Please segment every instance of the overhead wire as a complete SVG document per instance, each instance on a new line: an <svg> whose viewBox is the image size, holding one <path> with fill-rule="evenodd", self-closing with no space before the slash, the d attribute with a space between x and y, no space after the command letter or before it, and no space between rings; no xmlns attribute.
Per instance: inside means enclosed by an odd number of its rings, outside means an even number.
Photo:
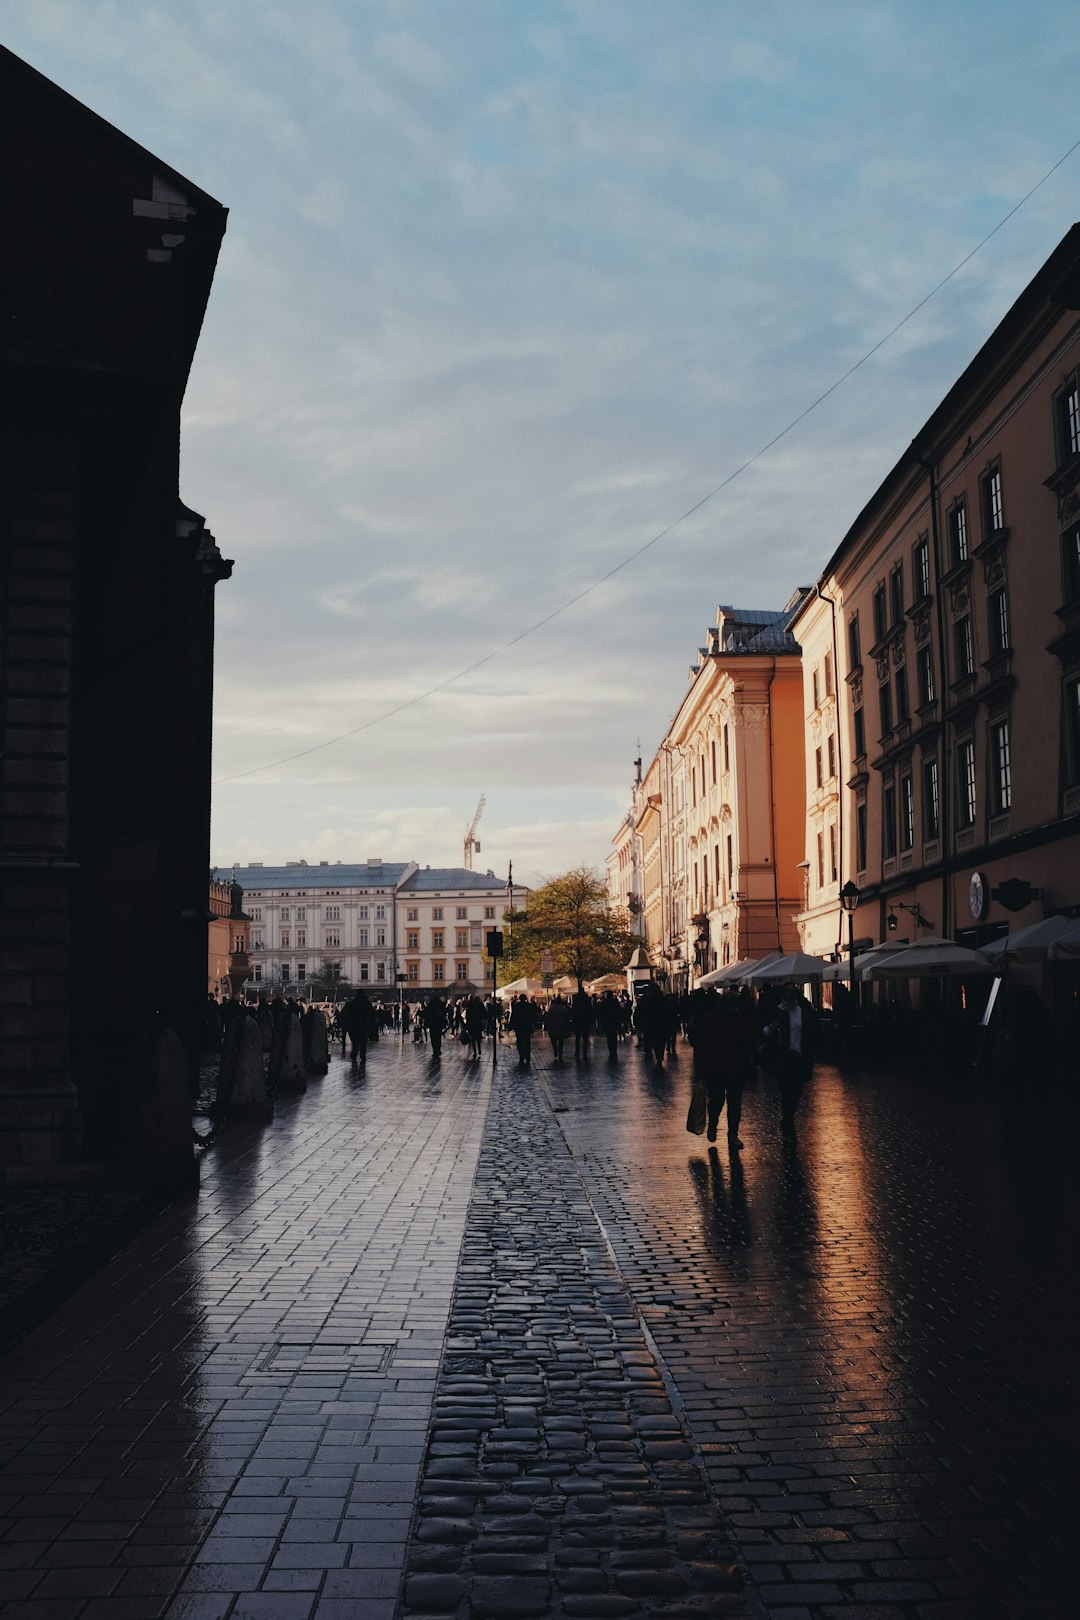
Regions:
<svg viewBox="0 0 1080 1620"><path fill-rule="evenodd" d="M225 785L286 765L354 737L411 709L485 666L554 621L638 560L722 492L793 431L876 354L964 268L1054 174L1080 146L1079 138L1002 218L947 274L872 346L777 433L691 506L608 570L521 631L446 678L340 734L257 767L215 780L215 785Z"/></svg>

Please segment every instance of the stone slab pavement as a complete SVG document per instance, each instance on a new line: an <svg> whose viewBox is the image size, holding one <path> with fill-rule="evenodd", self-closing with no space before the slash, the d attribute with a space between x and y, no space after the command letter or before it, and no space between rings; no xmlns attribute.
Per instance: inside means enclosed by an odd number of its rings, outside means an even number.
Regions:
<svg viewBox="0 0 1080 1620"><path fill-rule="evenodd" d="M379 1042L361 1076L339 1060L267 1126L231 1126L204 1162L202 1193L172 1207L0 1364L0 1617L4 1620L385 1620L434 1616L753 1615L758 1620L1055 1620L1077 1614L1078 1242L1075 1117L1032 1105L1021 1130L1014 1106L962 1088L820 1070L806 1097L797 1144L784 1146L768 1086L748 1090L738 1154L685 1134L688 1054L657 1073L627 1044L614 1067L601 1057L519 1073L506 1046L496 1076L449 1045L438 1068L426 1049Z"/></svg>

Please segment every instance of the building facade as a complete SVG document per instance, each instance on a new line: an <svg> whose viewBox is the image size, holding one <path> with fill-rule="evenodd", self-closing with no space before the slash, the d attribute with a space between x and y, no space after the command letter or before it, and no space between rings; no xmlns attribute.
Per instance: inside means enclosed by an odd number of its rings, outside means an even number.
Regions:
<svg viewBox="0 0 1080 1620"><path fill-rule="evenodd" d="M801 908L804 811L802 693L799 647L788 629L788 619L802 598L801 592L781 611L756 612L722 605L690 671L687 692L653 760L635 785L630 816L621 824L614 841L617 853L627 849L627 828L633 836L644 940L657 978L676 994L690 989L709 970L746 956L795 947L799 938L793 916ZM622 896L621 878L608 878L613 900ZM634 869L625 854L617 870Z"/></svg>
<svg viewBox="0 0 1080 1620"><path fill-rule="evenodd" d="M299 997L318 996L338 983L365 989L376 999L391 998L401 990L409 998L483 991L490 982L491 963L486 960L486 932L501 928L510 901L506 882L490 873L371 859L362 864L299 861L275 867L255 863L216 872L219 880L243 873L245 910L249 918L251 974L244 988L249 995L281 993ZM523 904L528 891L515 888L515 904Z"/></svg>
<svg viewBox="0 0 1080 1620"><path fill-rule="evenodd" d="M1080 911L1080 227L1074 227L1023 293L887 477L835 551L792 627L802 646L807 740L806 899L798 917L804 947L816 955L847 948L838 892L849 881L861 891L853 931L865 943L938 934L974 944L1048 913Z"/></svg>
<svg viewBox="0 0 1080 1620"><path fill-rule="evenodd" d="M4 322L0 350L5 429L0 441L0 720L0 914L4 945L0 976L0 1164L44 1170L61 1162L115 1157L133 1054L164 1022L179 1034L195 1071L206 992L214 587L232 571L202 519L178 498L180 410L225 227L226 210L206 193L15 57L0 48Z"/></svg>

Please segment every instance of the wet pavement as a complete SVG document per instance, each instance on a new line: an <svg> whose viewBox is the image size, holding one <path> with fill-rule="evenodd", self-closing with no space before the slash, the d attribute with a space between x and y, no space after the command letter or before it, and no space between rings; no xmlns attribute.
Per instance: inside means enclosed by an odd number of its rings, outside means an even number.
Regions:
<svg viewBox="0 0 1080 1620"><path fill-rule="evenodd" d="M436 1071L425 1048L375 1045L364 1077L338 1061L267 1126L231 1125L204 1161L202 1193L173 1206L0 1364L0 1615L5 1620L308 1620L535 1615L766 1615L771 1620L975 1620L1080 1614L1076 1544L1078 1431L1077 1152L1073 1123L1042 1098L1018 1119L987 1095L905 1079L819 1073L804 1099L797 1145L785 1147L768 1083L747 1090L737 1156L685 1133L689 1056L656 1075L625 1045L617 1071L603 1057L519 1076L507 1046L495 1077L448 1047Z"/></svg>

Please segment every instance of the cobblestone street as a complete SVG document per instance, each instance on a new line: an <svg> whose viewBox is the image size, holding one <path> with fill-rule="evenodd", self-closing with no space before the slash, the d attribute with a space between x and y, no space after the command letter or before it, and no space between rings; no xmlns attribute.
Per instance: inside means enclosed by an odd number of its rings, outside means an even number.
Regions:
<svg viewBox="0 0 1080 1620"><path fill-rule="evenodd" d="M340 1060L265 1126L231 1125L204 1160L202 1192L172 1206L3 1361L0 1611L5 1620L392 1620L396 1616L765 1616L775 1620L980 1620L1080 1612L1075 1550L1078 1369L1076 1146L1071 1124L1041 1112L1006 1122L995 1099L908 1079L819 1073L804 1102L797 1146L784 1147L769 1085L747 1090L738 1156L685 1133L689 1052L657 1074L627 1045L616 1070L594 1049L592 1062L518 1072L510 1047L474 1066L452 1045L436 1067L426 1049L380 1041L360 1076Z"/></svg>

